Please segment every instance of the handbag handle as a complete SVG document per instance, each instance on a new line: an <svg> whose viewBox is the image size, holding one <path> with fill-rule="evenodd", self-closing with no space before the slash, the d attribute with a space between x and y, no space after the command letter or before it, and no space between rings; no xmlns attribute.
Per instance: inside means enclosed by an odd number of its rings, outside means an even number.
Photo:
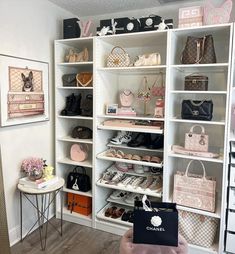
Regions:
<svg viewBox="0 0 235 254"><path fill-rule="evenodd" d="M204 164L203 165L202 161L198 160L190 160L190 161L187 166L185 173L185 177L186 175L188 178L188 174L189 168L190 166L193 161L197 161L201 164L203 171L203 176L202 177L205 181L206 179L206 172Z"/></svg>
<svg viewBox="0 0 235 254"><path fill-rule="evenodd" d="M82 170L82 174L85 175L86 175L86 171L84 167L82 166L76 166L73 170L73 172L79 173L78 169L81 169Z"/></svg>
<svg viewBox="0 0 235 254"><path fill-rule="evenodd" d="M190 129L189 133L193 133L194 128L196 127L200 127L201 129L201 135L205 135L205 128L201 125L193 125Z"/></svg>
<svg viewBox="0 0 235 254"><path fill-rule="evenodd" d="M191 104L194 106L201 106L204 102L204 100L203 100L198 103L196 103L192 100L190 100Z"/></svg>
<svg viewBox="0 0 235 254"><path fill-rule="evenodd" d="M164 84L163 79L163 72L161 71L159 72L161 81L161 86L159 87L164 88L164 86L163 82ZM156 86L156 84L159 79L158 77L157 77L154 82L152 86L152 87Z"/></svg>
<svg viewBox="0 0 235 254"><path fill-rule="evenodd" d="M119 46L116 46L112 49L111 54L113 54L114 50L117 49L121 49L123 52L124 53L126 54L126 52L123 48Z"/></svg>

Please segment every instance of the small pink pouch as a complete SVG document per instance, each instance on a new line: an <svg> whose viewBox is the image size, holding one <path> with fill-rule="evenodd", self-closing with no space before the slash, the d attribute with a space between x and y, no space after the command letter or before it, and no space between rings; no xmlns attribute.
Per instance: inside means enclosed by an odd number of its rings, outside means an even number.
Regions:
<svg viewBox="0 0 235 254"><path fill-rule="evenodd" d="M81 162L86 160L88 157L88 153L89 149L87 144L73 144L71 147L70 152L70 156L73 161Z"/></svg>

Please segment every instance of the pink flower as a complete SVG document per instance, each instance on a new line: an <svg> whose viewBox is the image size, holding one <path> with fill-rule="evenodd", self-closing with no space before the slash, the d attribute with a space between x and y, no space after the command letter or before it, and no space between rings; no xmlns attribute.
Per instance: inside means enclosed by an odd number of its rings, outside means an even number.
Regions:
<svg viewBox="0 0 235 254"><path fill-rule="evenodd" d="M43 171L44 167L45 163L44 165L44 160L41 158L37 158L31 157L33 158L30 158L23 160L21 166L21 170L27 173L37 170L35 171Z"/></svg>

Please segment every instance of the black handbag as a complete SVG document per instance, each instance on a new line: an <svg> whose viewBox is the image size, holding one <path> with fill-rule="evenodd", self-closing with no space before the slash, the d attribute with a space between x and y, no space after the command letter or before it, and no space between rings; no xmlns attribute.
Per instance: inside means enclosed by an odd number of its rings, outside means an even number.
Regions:
<svg viewBox="0 0 235 254"><path fill-rule="evenodd" d="M83 192L88 192L90 189L91 191L91 185L90 178L86 173L86 171L84 167L80 166L76 166L73 170L74 171L70 172L67 178L67 188ZM79 169L83 170L82 171L82 173L79 172Z"/></svg>
<svg viewBox="0 0 235 254"><path fill-rule="evenodd" d="M68 87L76 87L77 85L76 74L65 74L62 76L62 80L63 86Z"/></svg>
<svg viewBox="0 0 235 254"><path fill-rule="evenodd" d="M209 121L212 119L213 115L213 104L212 100L188 100L183 100L182 102L181 115L182 119L197 120L202 120Z"/></svg>
<svg viewBox="0 0 235 254"><path fill-rule="evenodd" d="M90 128L83 126L76 126L72 131L71 137L72 136L73 138L86 139L91 139L92 137L92 130Z"/></svg>

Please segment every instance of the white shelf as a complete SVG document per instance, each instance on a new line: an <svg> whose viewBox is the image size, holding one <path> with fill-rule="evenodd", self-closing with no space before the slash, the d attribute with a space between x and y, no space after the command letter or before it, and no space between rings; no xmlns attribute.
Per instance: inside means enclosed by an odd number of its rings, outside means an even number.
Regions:
<svg viewBox="0 0 235 254"><path fill-rule="evenodd" d="M122 119L137 120L155 121L163 121L166 119L162 118L150 117L149 115L149 117L144 115L140 116L136 115L138 116L129 116L113 115L98 115L99 118L103 118L116 119Z"/></svg>
<svg viewBox="0 0 235 254"><path fill-rule="evenodd" d="M224 162L223 158L219 157L220 158L208 158L200 156L194 156L188 155L178 154L171 151L170 153L169 151L169 157L180 158L186 159L197 160L207 161L209 162L222 163Z"/></svg>
<svg viewBox="0 0 235 254"><path fill-rule="evenodd" d="M92 164L91 160L87 160L82 162L77 162L72 160L68 158L60 158L62 159L57 159L58 164L59 163L71 165L77 166L81 166L85 167L92 168Z"/></svg>
<svg viewBox="0 0 235 254"><path fill-rule="evenodd" d="M89 197L92 197L92 192L90 191L86 192L76 191L75 190L69 189L65 187L63 187L63 192L76 194Z"/></svg>
<svg viewBox="0 0 235 254"><path fill-rule="evenodd" d="M161 193L150 191L136 189L129 187L120 187L116 185L112 185L103 183L100 182L100 179L99 179L96 184L99 186L106 188L118 190L121 190L131 192L137 193L149 196L160 198L162 197L162 193Z"/></svg>
<svg viewBox="0 0 235 254"><path fill-rule="evenodd" d="M108 151L104 151L104 152L98 154L97 157L99 159L111 161L122 162L132 164L134 164L146 166L158 168L162 168L163 167L163 163L156 163L141 161L134 160L122 159L114 157L110 157L106 156L106 152Z"/></svg>
<svg viewBox="0 0 235 254"><path fill-rule="evenodd" d="M82 66L89 65L87 66L92 65L93 65L93 61L90 61L86 62L65 62L57 63L58 66L67 66L71 67Z"/></svg>
<svg viewBox="0 0 235 254"><path fill-rule="evenodd" d="M229 64L227 63L216 63L212 64L180 64L172 65L169 67L177 69L181 71L189 72L193 72L197 71L202 72L223 72L227 71Z"/></svg>
<svg viewBox="0 0 235 254"><path fill-rule="evenodd" d="M158 65L156 66L150 66L132 67L104 67L98 68L98 71L109 72L120 74L129 74L140 73L155 73L161 71L165 71L166 67L166 65Z"/></svg>
<svg viewBox="0 0 235 254"><path fill-rule="evenodd" d="M83 139L73 138L70 136L65 136L63 137L58 137L57 140L60 141L69 142L76 143L80 143L93 144L93 140L91 139Z"/></svg>
<svg viewBox="0 0 235 254"><path fill-rule="evenodd" d="M135 204L131 204L127 203L121 199L116 199L116 200L109 197L109 198L106 199L107 201L113 203L125 206L130 207L132 207L133 209L134 205Z"/></svg>
<svg viewBox="0 0 235 254"><path fill-rule="evenodd" d="M68 207L64 207L63 209L63 213L66 215L68 215L75 218L78 218L92 222L91 221L92 219L91 214L87 216L85 215L84 215L74 212L70 213L72 212L66 208ZM60 214L60 211L56 211L59 212Z"/></svg>
<svg viewBox="0 0 235 254"><path fill-rule="evenodd" d="M66 90L93 90L93 87L66 87L58 86L57 89Z"/></svg>
<svg viewBox="0 0 235 254"><path fill-rule="evenodd" d="M128 226L130 227L134 225L133 224L129 222L123 221L121 219L121 217L120 217L116 219L114 219L110 217L106 217L105 214L105 210L113 205L109 204L107 204L105 207L100 210L97 214L97 218L103 220L108 221L113 223L117 223L121 225ZM129 209L126 210L129 210L133 210L129 208ZM124 207L125 211L126 209Z"/></svg>
<svg viewBox="0 0 235 254"><path fill-rule="evenodd" d="M227 91L203 91L187 90L171 90L170 93L175 94L204 94L202 95L207 94L222 95L227 95Z"/></svg>
<svg viewBox="0 0 235 254"><path fill-rule="evenodd" d="M82 38L78 37L80 38L73 38L65 39L61 39L55 40L55 43L59 43L72 46L73 45L77 45L79 42L80 47L83 47L83 45L87 45L87 43L91 43L92 45L93 41L93 37L80 37Z"/></svg>
<svg viewBox="0 0 235 254"><path fill-rule="evenodd" d="M141 151L152 152L159 153L163 153L163 149L149 149L145 147L142 146L138 147L130 147L125 144L119 145L117 145L110 143L106 145L108 146L106 147L111 147L117 149L124 149Z"/></svg>
<svg viewBox="0 0 235 254"><path fill-rule="evenodd" d="M168 121L172 122L187 123L194 124L192 123L199 124L215 125L220 125L224 126L225 125L225 121L212 121L214 120L210 121L194 120L181 119L177 118L172 118Z"/></svg>
<svg viewBox="0 0 235 254"><path fill-rule="evenodd" d="M151 128L147 128L149 127L144 128L140 127L142 128L126 127L120 127L112 126L98 125L98 129L103 130L107 130L124 131L137 132L148 133L163 134L163 129Z"/></svg>
<svg viewBox="0 0 235 254"><path fill-rule="evenodd" d="M67 116L57 115L58 118L65 119L70 119L85 120L93 120L93 117L82 116L76 115L78 116Z"/></svg>

